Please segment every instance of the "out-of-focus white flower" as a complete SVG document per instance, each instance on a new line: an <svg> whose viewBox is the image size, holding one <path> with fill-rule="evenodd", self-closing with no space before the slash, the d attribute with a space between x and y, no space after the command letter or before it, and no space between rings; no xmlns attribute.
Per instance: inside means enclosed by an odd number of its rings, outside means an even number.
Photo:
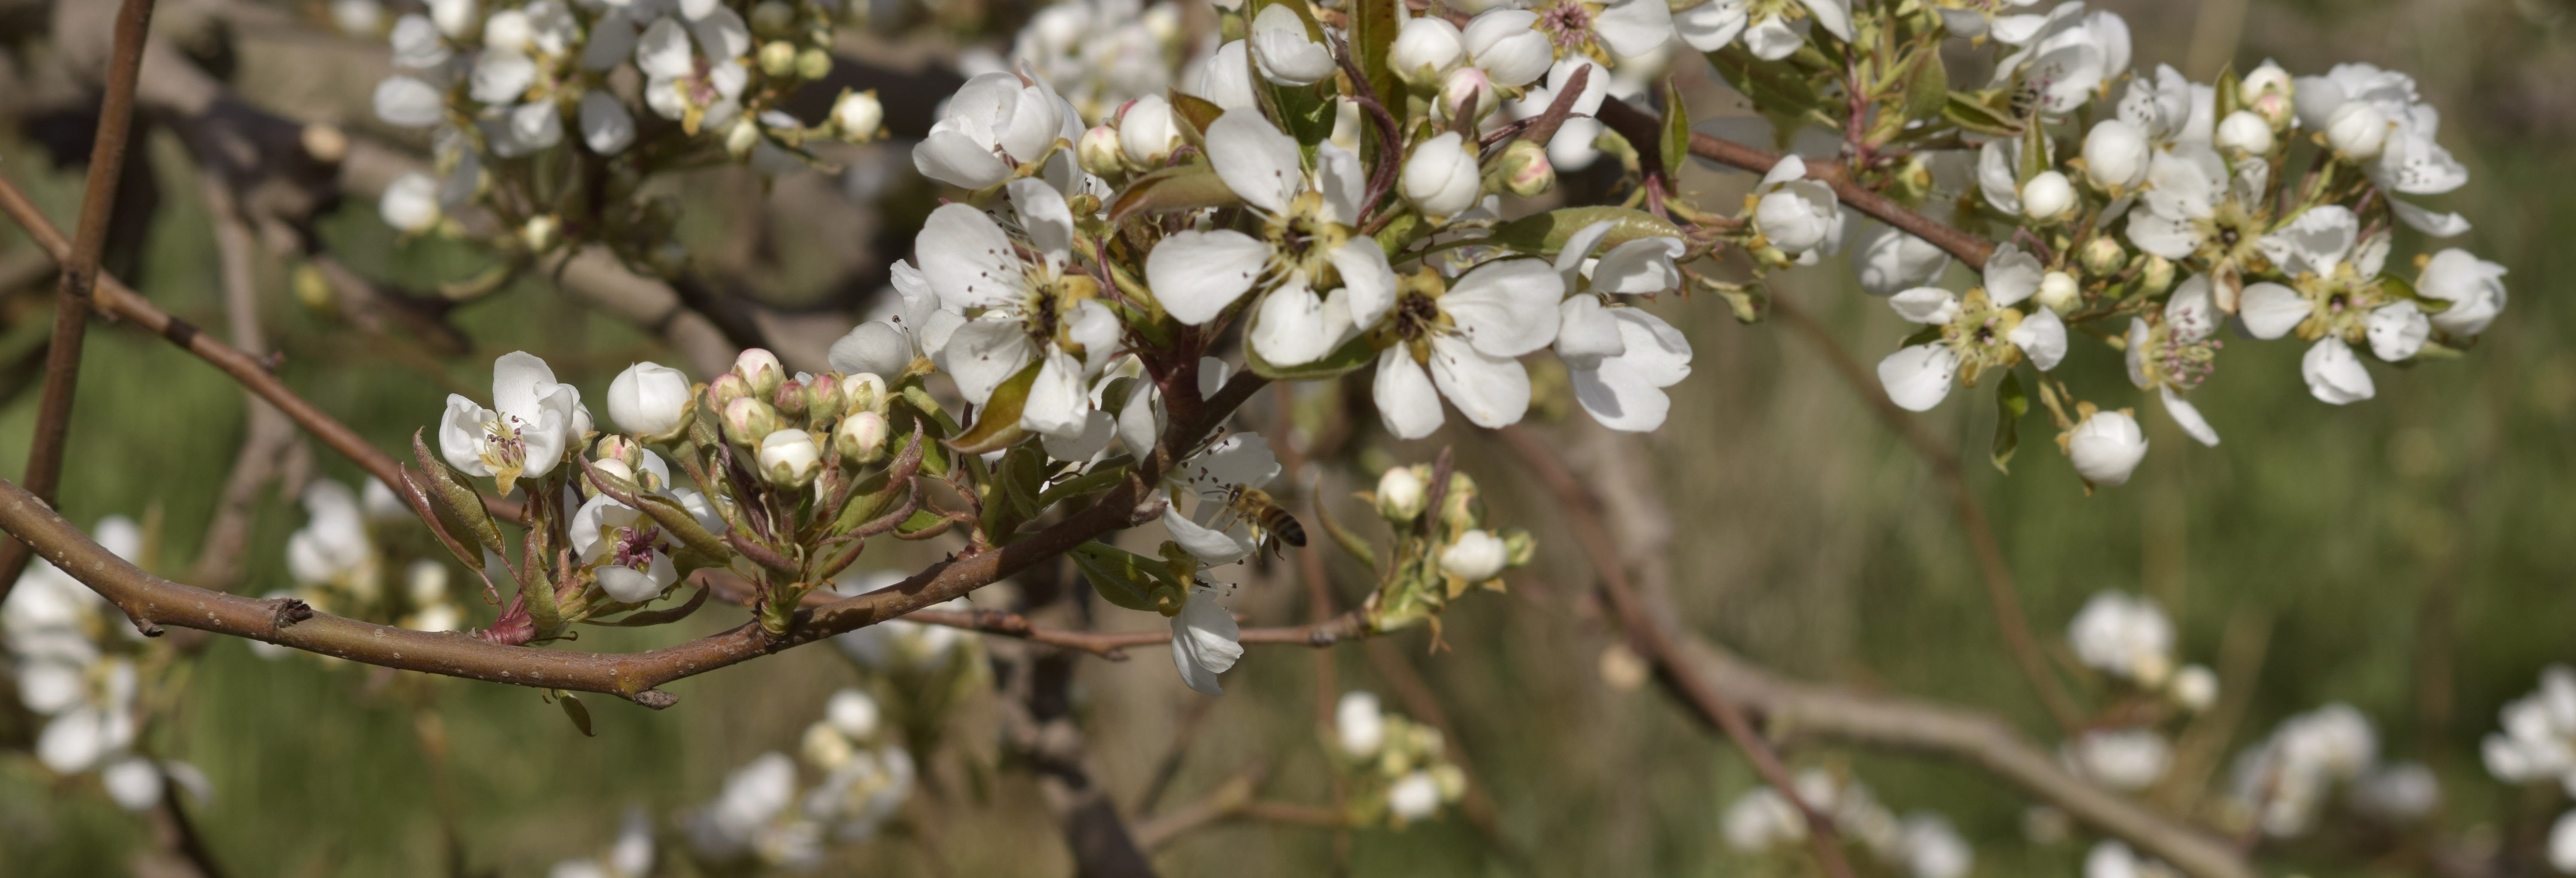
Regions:
<svg viewBox="0 0 2576 878"><path fill-rule="evenodd" d="M2077 471L2088 483L2104 486L2117 486L2126 482L2147 451L2148 442L2133 415L2126 411L2096 411L2080 423L2069 434L2068 453Z"/></svg>
<svg viewBox="0 0 2576 878"><path fill-rule="evenodd" d="M856 663L876 673L905 674L931 672L943 668L960 654L972 648L972 640L955 628L894 619L835 635L835 644ZM854 596L901 583L907 574L893 571L866 573L852 571L835 578L834 591L845 596ZM961 597L931 609L966 612L974 607Z"/></svg>
<svg viewBox="0 0 2576 878"><path fill-rule="evenodd" d="M1737 851L1756 852L1803 840L1808 830L1803 818L1794 804L1772 787L1760 786L1746 792L1729 805L1722 818L1722 832L1729 846Z"/></svg>
<svg viewBox="0 0 2576 878"><path fill-rule="evenodd" d="M1441 793L1438 784L1430 772L1418 770L1405 775L1389 787L1386 794L1388 810L1399 824L1424 820L1436 814L1441 801Z"/></svg>
<svg viewBox="0 0 2576 878"><path fill-rule="evenodd" d="M2115 591L2102 591L2091 598L2070 623L2067 639L2080 661L2103 672L2150 687L2160 685L2172 667L2173 625L2152 599Z"/></svg>
<svg viewBox="0 0 2576 878"><path fill-rule="evenodd" d="M1188 91L1194 95L1210 101L1228 112L1243 110L1258 110L1259 100L1254 88L1246 44L1244 40L1233 40L1223 44L1203 62Z"/></svg>
<svg viewBox="0 0 2576 878"><path fill-rule="evenodd" d="M2177 704L2192 712L2203 712L2215 705L2219 692L2220 681L2216 673L2205 665L2194 664L2185 666L2175 673L2170 688L2171 694Z"/></svg>
<svg viewBox="0 0 2576 878"><path fill-rule="evenodd" d="M1171 618L1173 659L1185 685L1204 694L1220 696L1223 692L1217 676L1231 668L1241 656L1240 629L1230 610L1219 602L1219 593L1215 588L1200 586L1194 588L1180 611Z"/></svg>
<svg viewBox="0 0 2576 878"><path fill-rule="evenodd" d="M620 154L635 138L635 125L631 115L620 101L606 92L594 90L584 94L579 104L579 124L584 144L593 152L604 156Z"/></svg>
<svg viewBox="0 0 2576 878"><path fill-rule="evenodd" d="M1853 267L1865 292L1875 296L1890 296L1901 290L1928 285L1937 281L1949 265L1949 255L1938 246L1918 237L1874 221L1867 221L1864 225L1852 254Z"/></svg>
<svg viewBox="0 0 2576 878"><path fill-rule="evenodd" d="M1336 741L1344 754L1353 758L1365 758L1376 753L1385 740L1384 718L1377 697L1371 693L1357 690L1343 694L1337 703L1335 714Z"/></svg>
<svg viewBox="0 0 2576 878"><path fill-rule="evenodd" d="M453 39L462 39L475 32L479 19L479 0L428 0L429 14L440 32Z"/></svg>
<svg viewBox="0 0 2576 878"><path fill-rule="evenodd" d="M389 124L402 127L427 127L438 123L444 116L444 96L438 88L416 77L397 74L380 81L373 94L373 106L378 117Z"/></svg>
<svg viewBox="0 0 2576 878"><path fill-rule="evenodd" d="M1805 163L1799 156L1784 156L1765 176L1756 191L1760 194L1754 213L1755 228L1776 248L1805 264L1812 264L1817 252L1830 253L1840 246L1842 219L1838 198L1829 185L1821 181L1805 179Z"/></svg>
<svg viewBox="0 0 2576 878"><path fill-rule="evenodd" d="M1964 878L1974 867L1974 850L1947 820L1937 815L1919 813L1908 816L1903 822L1895 859L1903 864L1911 878Z"/></svg>
<svg viewBox="0 0 2576 878"><path fill-rule="evenodd" d="M2366 815L2388 823L2404 823L2419 819L2431 813L2441 800L2440 784L2436 775L2422 763L2406 762L2376 767L2354 782L2349 795L2354 807Z"/></svg>
<svg viewBox="0 0 2576 878"><path fill-rule="evenodd" d="M2264 156L2271 153L2276 142L2272 127L2265 119L2249 110L2237 110L2218 123L2213 142L2220 149L2238 151L2251 156Z"/></svg>
<svg viewBox="0 0 2576 878"><path fill-rule="evenodd" d="M2116 790L2131 791L2145 789L2163 776L2171 761L2172 747L2160 733L2146 727L2115 730L2097 730L2084 733L2070 746L2069 761L2085 776Z"/></svg>
<svg viewBox="0 0 2576 878"><path fill-rule="evenodd" d="M382 24L384 10L379 0L331 0L328 10L334 25L345 35L364 38L375 36Z"/></svg>
<svg viewBox="0 0 2576 878"><path fill-rule="evenodd" d="M2377 755L2377 737L2368 720L2349 705L2334 704L2287 719L2265 743L2242 754L2235 763L2232 796L2255 815L2257 824L2265 834L2283 838L2303 834L2314 824L2336 784L2354 780L2371 768Z"/></svg>
<svg viewBox="0 0 2576 878"><path fill-rule="evenodd" d="M463 396L451 394L438 433L444 460L469 476L494 478L510 490L518 477L542 478L563 460L567 448L576 447L585 438L572 432L575 425L589 422L576 388L555 381L553 372L543 360L524 352L511 352L495 361L493 409L486 409Z"/></svg>
<svg viewBox="0 0 2576 878"><path fill-rule="evenodd" d="M405 173L388 185L379 201L380 215L389 226L406 233L422 233L435 226L442 215L438 200L438 182L427 175L416 171Z"/></svg>
<svg viewBox="0 0 2576 878"><path fill-rule="evenodd" d="M2547 855L2552 867L2563 873L2576 874L2576 810L2561 816L2553 825L2549 835Z"/></svg>

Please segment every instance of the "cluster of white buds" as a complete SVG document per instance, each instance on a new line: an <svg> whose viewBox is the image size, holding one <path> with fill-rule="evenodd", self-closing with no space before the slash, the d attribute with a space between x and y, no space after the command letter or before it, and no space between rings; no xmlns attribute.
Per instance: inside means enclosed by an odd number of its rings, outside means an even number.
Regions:
<svg viewBox="0 0 2576 878"><path fill-rule="evenodd" d="M1877 799L1873 792L1856 778L1840 777L1822 769L1808 768L1795 775L1793 785L1801 803L1828 817L1839 835L1858 842L1889 869L1912 878L1963 878L1973 870L1975 851L1944 816L1923 810L1899 817ZM1800 809L1778 790L1766 785L1748 790L1728 806L1721 820L1727 846L1739 852L1769 857L1799 856L1810 828Z"/></svg>
<svg viewBox="0 0 2576 878"><path fill-rule="evenodd" d="M1331 747L1357 791L1351 798L1350 819L1354 825L1386 824L1398 828L1437 817L1443 807L1456 803L1467 789L1465 772L1444 757L1445 742L1439 730L1383 709L1376 695L1365 691L1346 692L1336 704Z"/></svg>
<svg viewBox="0 0 2576 878"><path fill-rule="evenodd" d="M2067 639L2080 662L2142 692L2156 693L2188 711L2207 711L2215 702L2218 693L2216 674L2205 666L2194 664L2176 668L2173 654L2175 633L2171 622L2153 599L2108 589L2093 596L2070 622Z"/></svg>
<svg viewBox="0 0 2576 878"><path fill-rule="evenodd" d="M909 752L887 739L875 701L858 689L842 689L827 700L824 717L808 727L800 745L804 768L820 777L809 785L800 780L799 760L772 750L730 774L717 798L687 815L684 824L690 852L702 867L724 870L753 866L807 871L820 865L832 845L858 844L870 840L911 795L915 769Z"/></svg>
<svg viewBox="0 0 2576 878"><path fill-rule="evenodd" d="M387 34L399 72L377 84L373 98L378 118L399 127L432 129L438 151L438 174L410 173L391 183L379 204L385 221L408 234L455 228L441 217L469 205L497 214L505 233L493 242L516 254L542 253L562 244L564 229L634 229L638 235L608 242L665 261L668 217L647 198L630 198L645 175L711 154L747 161L773 174L809 166L808 141L830 137L860 143L882 136L883 109L873 92L843 92L827 117L810 124L782 110L791 94L831 72L832 18L823 5L772 0L634 0L612 3L566 0L432 0L426 10L394 18ZM581 171L539 173L538 166L594 165L616 193L568 199L567 181L591 176ZM560 215L527 206L578 203L646 206L632 216Z"/></svg>
<svg viewBox="0 0 2576 878"><path fill-rule="evenodd" d="M1382 473L1376 489L1366 495L1395 534L1390 553L1393 568L1364 606L1374 628L1391 631L1426 621L1472 589L1503 590L1502 574L1527 563L1535 556L1535 540L1524 530L1489 528L1474 479L1453 471L1441 491L1429 490L1441 467L1422 464L1392 467Z"/></svg>
<svg viewBox="0 0 2576 878"><path fill-rule="evenodd" d="M161 805L167 783L175 781L203 801L212 791L202 772L184 762L154 759L138 750L144 700L167 684L162 675L168 661L146 661L144 636L97 593L44 560L32 560L0 608L0 625L14 669L15 689L26 710L44 719L33 746L36 761L53 774L68 777L94 773L109 798L128 811L145 812ZM129 563L146 566L144 530L131 519L109 515L92 528L95 541Z"/></svg>
<svg viewBox="0 0 2576 878"><path fill-rule="evenodd" d="M2234 764L2228 818L2247 829L2277 838L2303 835L2316 825L2339 790L2355 809L2376 818L2393 821L2413 820L2429 812L2439 799L2439 789L2428 769L2412 763L2383 763L2378 760L2378 738L2369 720L2350 705L2333 704L2286 719L2267 741L2241 753Z"/></svg>

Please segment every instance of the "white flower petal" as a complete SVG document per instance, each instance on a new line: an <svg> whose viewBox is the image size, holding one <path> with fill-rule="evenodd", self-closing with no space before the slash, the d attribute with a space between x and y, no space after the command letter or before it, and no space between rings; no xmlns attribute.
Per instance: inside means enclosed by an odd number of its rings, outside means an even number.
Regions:
<svg viewBox="0 0 2576 878"><path fill-rule="evenodd" d="M2238 315L2251 335L2259 339L2270 340L2282 337L2308 318L2312 310L2311 305L2295 289L2275 283L2264 282L2246 285L2240 296Z"/></svg>
<svg viewBox="0 0 2576 878"><path fill-rule="evenodd" d="M1959 363L1958 354L1938 342L1902 348L1883 358L1877 367L1878 375L1891 400L1904 409L1917 412L1927 411L1941 402L1950 391Z"/></svg>
<svg viewBox="0 0 2576 878"><path fill-rule="evenodd" d="M2368 399L2375 395L2375 384L2359 358L2340 337L2328 336L2315 343L2302 357L2302 373L2314 397L2329 404L2342 405Z"/></svg>
<svg viewBox="0 0 2576 878"><path fill-rule="evenodd" d="M1474 424L1494 429L1518 422L1527 410L1531 389L1526 371L1515 358L1488 354L1477 346L1450 336L1439 336L1432 340L1431 374L1438 390Z"/></svg>
<svg viewBox="0 0 2576 878"><path fill-rule="evenodd" d="M1380 354L1372 387L1372 394L1385 428L1399 439L1417 439L1429 435L1440 427L1445 418L1435 387L1430 377L1403 345L1386 349Z"/></svg>
<svg viewBox="0 0 2576 878"><path fill-rule="evenodd" d="M2399 362L2412 357L2420 350L2430 334L2431 322L2413 301L2402 300L2374 309L2368 323L2367 336L2374 355L2386 362Z"/></svg>
<svg viewBox="0 0 2576 878"><path fill-rule="evenodd" d="M1024 326L1015 320L999 319L970 320L954 332L939 357L941 369L950 375L965 398L976 405L983 405L995 388L1021 370L1037 353Z"/></svg>
<svg viewBox="0 0 2576 878"><path fill-rule="evenodd" d="M1481 264L1459 279L1449 292L1437 299L1440 310L1450 316L1459 332L1479 350L1492 357L1514 357L1541 349L1553 342L1557 333L1558 305L1565 293L1561 279L1547 262L1535 259L1505 259Z"/></svg>
<svg viewBox="0 0 2576 878"><path fill-rule="evenodd" d="M1189 229L1162 239L1148 255L1146 269L1147 283L1166 312L1186 325L1202 325L1213 319L1249 291L1267 267L1272 254L1269 244L1232 230L1198 231Z"/></svg>
<svg viewBox="0 0 2576 878"><path fill-rule="evenodd" d="M2167 412L2188 435L2205 446L2216 447L2220 441L2219 435L2198 410L2183 397L2176 393L2169 387L2159 388L2162 401Z"/></svg>
<svg viewBox="0 0 2576 878"><path fill-rule="evenodd" d="M952 202L933 211L916 237L916 253L924 279L946 307L957 310L1019 303L1029 294L1026 269L1017 256L1012 241L990 217L971 206Z"/></svg>
<svg viewBox="0 0 2576 878"><path fill-rule="evenodd" d="M1195 691L1212 695L1223 694L1218 675L1232 667L1242 654L1239 628L1230 611L1218 602L1215 589L1195 588L1181 611L1172 618L1172 648L1175 664L1186 684Z"/></svg>
<svg viewBox="0 0 2576 878"><path fill-rule="evenodd" d="M2038 307L2008 334L2008 340L2021 350L2040 371L2051 371L2060 363L2067 352L2067 338L2064 324L2054 311Z"/></svg>
<svg viewBox="0 0 2576 878"><path fill-rule="evenodd" d="M1222 181L1248 204L1271 215L1285 215L1291 201L1305 186L1297 141L1283 133L1258 112L1232 110L1210 125L1205 137L1207 153Z"/></svg>
<svg viewBox="0 0 2576 878"><path fill-rule="evenodd" d="M1958 314L1959 300L1955 293L1940 287L1925 286L1906 290L1890 296L1887 303L1902 318L1913 323L1928 325L1942 325L1950 323Z"/></svg>
<svg viewBox="0 0 2576 878"><path fill-rule="evenodd" d="M1023 429L1063 439L1080 438L1087 425L1089 401L1081 363L1051 343L1047 347L1040 369L1026 398L1019 424Z"/></svg>

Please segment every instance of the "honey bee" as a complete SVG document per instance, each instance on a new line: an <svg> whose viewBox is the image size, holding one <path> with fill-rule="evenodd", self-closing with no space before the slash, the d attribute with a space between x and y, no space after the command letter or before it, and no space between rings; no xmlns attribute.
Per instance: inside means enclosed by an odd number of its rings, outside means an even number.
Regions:
<svg viewBox="0 0 2576 878"><path fill-rule="evenodd" d="M1225 515L1217 521L1215 529L1222 530L1237 522L1251 522L1259 536L1275 551L1279 543L1302 548L1307 544L1306 534L1299 522L1262 490L1237 484L1224 493Z"/></svg>

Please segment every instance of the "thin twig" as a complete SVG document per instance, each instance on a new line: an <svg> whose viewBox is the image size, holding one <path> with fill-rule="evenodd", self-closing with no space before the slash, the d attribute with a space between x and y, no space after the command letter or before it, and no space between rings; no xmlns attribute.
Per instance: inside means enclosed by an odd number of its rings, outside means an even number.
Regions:
<svg viewBox="0 0 2576 878"><path fill-rule="evenodd" d="M1980 237L1922 215L1854 180L1843 165L1813 160L1807 163L1807 176L1828 183L1842 203L1942 248L1962 261L1971 271L1980 270L1996 246ZM1690 138L1690 152L1696 156L1757 173L1767 173L1781 159L1781 155L1695 131ZM1614 97L1606 98L1595 116L1639 148L1641 155L1660 140L1661 121L1654 115Z"/></svg>
<svg viewBox="0 0 2576 878"><path fill-rule="evenodd" d="M241 573L240 561L248 545L257 500L263 488L279 474L284 458L299 438L295 426L273 407L245 389L246 426L244 439L206 532L189 580L205 588L226 592ZM225 308L233 343L244 350L259 351L268 347L259 320L253 234L238 212L239 206L227 184L213 174L203 176L218 254Z"/></svg>
<svg viewBox="0 0 2576 878"><path fill-rule="evenodd" d="M402 483L399 462L289 388L271 372L271 361L226 344L160 308L113 277L102 273L97 275L94 297L101 310L160 336L216 366L278 409L306 431L390 486ZM17 222L40 246L60 260L71 259L73 245L11 182L0 176L0 210ZM521 503L485 495L484 504L496 516L518 521L521 514Z"/></svg>
<svg viewBox="0 0 2576 878"><path fill-rule="evenodd" d="M1498 433L1548 487L1570 520L1634 649L1654 664L1663 682L1705 721L1722 729L1754 765L1758 773L1803 814L1808 827L1807 838L1821 868L1830 876L1849 878L1854 874L1844 855L1833 821L1802 799L1790 775L1769 742L1754 729L1741 706L1697 672L1696 667L1684 660L1674 639L1630 587L1623 557L1601 519L1600 501L1539 441L1515 425L1502 428Z"/></svg>
<svg viewBox="0 0 2576 878"><path fill-rule="evenodd" d="M35 427L23 479L29 492L48 505L56 499L92 299L125 160L143 48L154 7L153 0L125 0L114 20L114 53L110 62L76 232L65 256L59 256L58 294ZM0 543L0 599L5 597L33 555L29 547L19 543Z"/></svg>
<svg viewBox="0 0 2576 878"><path fill-rule="evenodd" d="M2082 729L2085 716L2051 670L2023 613L2014 577L1980 501L1966 481L1956 450L1949 447L1893 402L1857 359L1801 306L1786 297L1773 298L1773 312L1793 330L1811 342L1828 360L1833 370L1864 399L1873 414L1897 434L1929 466L1951 500L1957 520L1972 549L2005 642L2021 672L2059 726L2070 733Z"/></svg>

